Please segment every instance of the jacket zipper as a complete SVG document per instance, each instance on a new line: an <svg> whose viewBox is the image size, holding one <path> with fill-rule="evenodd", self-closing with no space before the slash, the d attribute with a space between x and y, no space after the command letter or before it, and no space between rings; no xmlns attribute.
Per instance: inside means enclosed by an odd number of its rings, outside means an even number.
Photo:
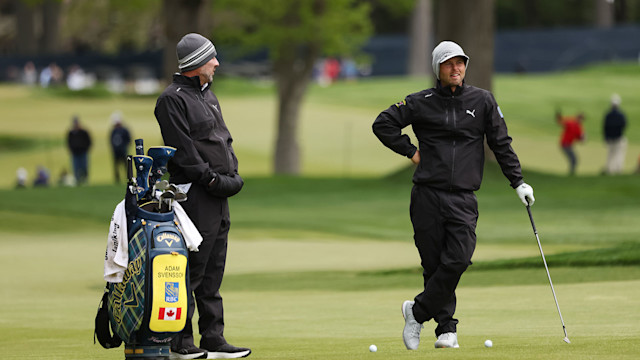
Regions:
<svg viewBox="0 0 640 360"><path fill-rule="evenodd" d="M454 138L452 142L452 163L451 167L450 186L450 191L454 190L453 189L454 178L455 166L456 144L456 141L454 136ZM457 121L454 103L452 95L451 110L454 130L458 129L457 128ZM454 134L455 135L455 131Z"/></svg>
<svg viewBox="0 0 640 360"><path fill-rule="evenodd" d="M228 171L226 175L230 175L233 170L232 161L231 163L229 151L226 143L223 138L214 131L214 135L214 136L218 138L222 144L224 149L228 167L227 170ZM205 114L209 115L208 105L205 100L204 96L201 94L196 94L201 103L205 111ZM210 114L214 119L214 130L216 130L217 126L217 119L213 113Z"/></svg>

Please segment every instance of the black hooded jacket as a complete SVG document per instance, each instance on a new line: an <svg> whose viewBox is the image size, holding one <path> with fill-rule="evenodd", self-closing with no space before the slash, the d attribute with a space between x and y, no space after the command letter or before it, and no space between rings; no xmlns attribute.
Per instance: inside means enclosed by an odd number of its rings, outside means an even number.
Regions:
<svg viewBox="0 0 640 360"><path fill-rule="evenodd" d="M402 129L411 125L419 144L421 160L414 173L413 182L448 191L475 191L479 189L482 181L484 164L484 137L513 189L524 182L518 158L511 146L511 140L502 114L493 96L489 91L464 84L457 87L453 94L449 87L442 88L439 83L436 87L408 95L405 100L389 107L378 116L373 125L373 131L383 144L399 154L412 158L417 149L406 134L402 135Z"/></svg>

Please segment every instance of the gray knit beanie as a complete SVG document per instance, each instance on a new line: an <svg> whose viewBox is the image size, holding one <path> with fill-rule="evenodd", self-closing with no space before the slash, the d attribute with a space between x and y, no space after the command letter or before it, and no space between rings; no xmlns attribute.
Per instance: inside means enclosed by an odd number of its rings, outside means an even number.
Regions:
<svg viewBox="0 0 640 360"><path fill-rule="evenodd" d="M190 33L182 37L176 46L176 50L178 61L178 66L181 73L182 73L196 69L202 66L217 55L215 47L210 40L197 33Z"/></svg>
<svg viewBox="0 0 640 360"><path fill-rule="evenodd" d="M435 47L432 53L432 64L433 70L438 80L440 79L439 76L440 64L454 57L460 56L465 58L465 65L468 66L469 61L469 57L465 54L463 50L457 43L450 41L443 41Z"/></svg>

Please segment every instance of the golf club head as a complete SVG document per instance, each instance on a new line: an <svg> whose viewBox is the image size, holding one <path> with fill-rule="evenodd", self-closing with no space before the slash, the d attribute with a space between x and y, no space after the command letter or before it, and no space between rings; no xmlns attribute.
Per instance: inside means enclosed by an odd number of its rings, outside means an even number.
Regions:
<svg viewBox="0 0 640 360"><path fill-rule="evenodd" d="M571 343L568 337L565 336L563 340L565 342L569 344Z"/></svg>
<svg viewBox="0 0 640 360"><path fill-rule="evenodd" d="M174 192L170 190L165 190L160 197L161 200L175 199L176 195L175 192Z"/></svg>
<svg viewBox="0 0 640 360"><path fill-rule="evenodd" d="M175 200L179 202L182 202L187 200L187 194L186 194L183 192L176 192L175 196Z"/></svg>
<svg viewBox="0 0 640 360"><path fill-rule="evenodd" d="M161 191L166 190L169 186L169 182L166 180L160 180L162 181L157 181L154 186L156 190L160 190Z"/></svg>
<svg viewBox="0 0 640 360"><path fill-rule="evenodd" d="M151 182L154 183L159 180L167 171L167 166L168 162L174 155L176 151L176 148L165 146L156 146L148 148L147 155L153 158L153 164L151 172Z"/></svg>
<svg viewBox="0 0 640 360"><path fill-rule="evenodd" d="M174 184L170 184L167 188L167 190L170 190L174 192L175 194L175 200L179 202L186 201L187 199L187 194L185 193L179 188Z"/></svg>

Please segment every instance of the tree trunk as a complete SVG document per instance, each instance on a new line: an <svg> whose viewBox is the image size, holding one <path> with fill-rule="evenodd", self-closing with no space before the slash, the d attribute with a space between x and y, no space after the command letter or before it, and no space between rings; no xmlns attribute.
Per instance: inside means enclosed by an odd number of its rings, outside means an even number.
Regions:
<svg viewBox="0 0 640 360"><path fill-rule="evenodd" d="M45 0L42 5L42 35L40 38L40 49L43 54L56 54L61 52L59 43L60 23L60 11L61 3L57 0Z"/></svg>
<svg viewBox="0 0 640 360"><path fill-rule="evenodd" d="M492 87L494 48L495 17L494 0L460 0L454 1L438 1L438 12L437 37L439 41L446 40L456 41L470 58L469 65L465 79L466 84L476 86L491 91ZM485 140L485 155L488 160L495 161L495 156L489 149ZM465 9L461 13L460 9Z"/></svg>
<svg viewBox="0 0 640 360"><path fill-rule="evenodd" d="M595 18L595 26L598 28L611 28L614 24L614 2L606 0L594 0L596 3L594 8L595 12L594 16Z"/></svg>
<svg viewBox="0 0 640 360"><path fill-rule="evenodd" d="M22 55L35 55L37 52L37 45L38 43L36 37L35 23L36 11L35 6L28 4L20 0L14 0L16 8L17 33L15 43L16 53Z"/></svg>
<svg viewBox="0 0 640 360"><path fill-rule="evenodd" d="M311 78L312 71L319 52L312 44L305 49L283 49L279 58L274 61L274 74L276 79L278 94L277 135L275 147L274 170L276 174L299 175L301 170L300 150L298 142L298 128L300 109ZM296 55L302 53L302 56Z"/></svg>
<svg viewBox="0 0 640 360"><path fill-rule="evenodd" d="M495 12L494 0L459 0L457 1L439 1L437 15L437 41L450 40L459 44L470 58L469 67L467 71L466 80L468 84L483 88L491 91L492 85L494 50Z"/></svg>
<svg viewBox="0 0 640 360"><path fill-rule="evenodd" d="M210 39L210 35L211 24L209 20L211 16L211 0L163 0L162 9L162 14L164 26L164 33L163 70L163 77L166 82L170 82L173 74L178 71L178 65L176 51L176 45L181 38L188 33L194 32L198 33Z"/></svg>
<svg viewBox="0 0 640 360"><path fill-rule="evenodd" d="M431 49L433 48L433 29L432 20L433 16L432 5L432 0L416 0L411 22L409 56L409 74L412 76L425 76L431 73L430 58Z"/></svg>

